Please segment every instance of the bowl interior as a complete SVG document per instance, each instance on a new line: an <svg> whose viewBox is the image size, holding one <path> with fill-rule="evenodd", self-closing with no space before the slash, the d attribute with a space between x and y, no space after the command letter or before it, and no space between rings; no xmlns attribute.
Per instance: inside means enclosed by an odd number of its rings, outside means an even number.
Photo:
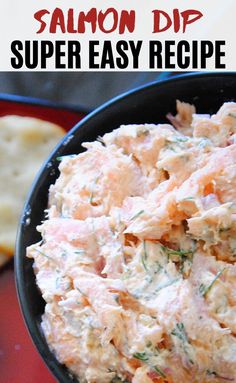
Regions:
<svg viewBox="0 0 236 383"><path fill-rule="evenodd" d="M58 162L56 158L59 156L82 152L81 143L85 141L93 141L99 136L116 128L122 124L137 123L154 123L167 122L165 115L169 112L175 113L176 99L195 104L198 113L214 113L226 101L235 101L236 77L236 73L210 73L180 76L163 82L157 82L117 98L92 113L72 129L62 143L58 146L42 169L31 191L25 207L18 233L15 264L16 270L16 279L19 297L24 317L32 337L39 351L56 378L63 383L67 383L76 381L67 371L65 367L59 364L49 349L40 329L41 316L44 310L44 302L36 286L32 266L32 262L25 257L25 252L27 246L40 240L40 236L36 231L36 226L44 219L44 210L47 206L48 189L50 184L55 182L58 175ZM30 224L26 224L26 218L30 218Z"/></svg>

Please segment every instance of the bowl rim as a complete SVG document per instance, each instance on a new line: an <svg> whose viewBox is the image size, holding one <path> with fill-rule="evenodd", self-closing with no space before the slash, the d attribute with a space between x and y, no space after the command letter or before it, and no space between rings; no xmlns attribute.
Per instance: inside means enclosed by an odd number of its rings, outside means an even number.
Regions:
<svg viewBox="0 0 236 383"><path fill-rule="evenodd" d="M221 71L211 71L209 72L195 72L180 74L164 80L156 80L120 94L104 103L86 116L71 129L51 153L42 166L35 179L28 194L21 216L19 223L16 240L14 265L15 271L15 281L18 299L22 315L29 333L33 342L48 368L53 374L56 379L63 383L68 383L68 377L65 376L65 373L58 369L58 365L62 366L51 351L45 350L45 345L46 341L42 335L38 336L36 323L29 310L30 305L25 298L23 284L24 286L24 276L23 269L24 259L22 256L22 248L21 244L23 237L23 225L22 221L33 194L33 192L38 183L47 163L51 161L51 160L66 141L72 135L92 118L106 110L106 109L122 100L127 99L137 93L156 87L158 92L158 88L170 83L178 83L182 81L189 80L196 78L201 79L201 78L228 77L236 76L236 71L229 71L225 72ZM71 382L78 382L78 380L74 380L71 377Z"/></svg>
<svg viewBox="0 0 236 383"><path fill-rule="evenodd" d="M41 108L41 107L49 109L61 110L70 112L75 113L87 114L91 112L91 109L86 107L79 104L75 105L71 105L66 103L52 101L48 99L34 97L28 96L24 96L16 94L4 93L0 93L0 103L3 102L8 102L12 103L25 105L37 107Z"/></svg>

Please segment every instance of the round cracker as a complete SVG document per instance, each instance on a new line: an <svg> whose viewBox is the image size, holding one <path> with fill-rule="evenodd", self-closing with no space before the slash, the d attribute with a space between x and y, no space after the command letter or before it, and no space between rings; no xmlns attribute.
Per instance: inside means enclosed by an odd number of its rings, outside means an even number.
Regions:
<svg viewBox="0 0 236 383"><path fill-rule="evenodd" d="M55 124L34 118L17 116L5 116L0 119L0 266L5 263L14 252L16 232L19 218L28 191L36 174L43 162L65 133L64 129Z"/></svg>

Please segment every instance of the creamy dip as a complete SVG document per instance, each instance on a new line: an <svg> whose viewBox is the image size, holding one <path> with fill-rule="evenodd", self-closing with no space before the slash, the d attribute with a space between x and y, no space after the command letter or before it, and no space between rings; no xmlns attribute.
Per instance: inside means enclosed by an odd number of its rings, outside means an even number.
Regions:
<svg viewBox="0 0 236 383"><path fill-rule="evenodd" d="M65 364L81 383L115 383L119 382L146 383L206 383L236 382L236 135L236 103L225 103L214 116L194 114L194 107L178 102L178 116L168 116L174 126L167 124L151 124L122 126L94 142L82 145L88 150L78 155L61 158L60 175L55 184L50 187L48 217L38 228L42 236L42 241L29 247L26 255L34 260L36 280L46 304L42 322L42 328L50 348L61 363Z"/></svg>

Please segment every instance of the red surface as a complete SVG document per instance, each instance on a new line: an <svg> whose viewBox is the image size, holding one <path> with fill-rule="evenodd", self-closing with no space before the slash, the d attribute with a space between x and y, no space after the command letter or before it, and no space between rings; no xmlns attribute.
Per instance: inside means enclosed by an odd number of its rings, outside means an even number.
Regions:
<svg viewBox="0 0 236 383"><path fill-rule="evenodd" d="M25 326L18 302L17 297L14 280L13 262L0 271L0 383L55 383L56 381L51 374L42 360L33 344ZM83 113L75 112L64 109L56 109L48 107L35 105L25 104L0 100L0 116L8 114L26 115L41 118L53 122L58 123L67 130L68 130L85 115Z"/></svg>
<svg viewBox="0 0 236 383"><path fill-rule="evenodd" d="M32 104L28 104L19 102L5 101L0 99L0 117L10 114L14 114L22 116L26 116L35 117L58 124L68 130L74 126L79 120L83 118L85 114L82 112L65 109L60 109Z"/></svg>
<svg viewBox="0 0 236 383"><path fill-rule="evenodd" d="M17 298L14 281L14 275L13 266L12 266L0 272L0 383L55 383L56 381L51 374L45 365L32 342L22 318Z"/></svg>

